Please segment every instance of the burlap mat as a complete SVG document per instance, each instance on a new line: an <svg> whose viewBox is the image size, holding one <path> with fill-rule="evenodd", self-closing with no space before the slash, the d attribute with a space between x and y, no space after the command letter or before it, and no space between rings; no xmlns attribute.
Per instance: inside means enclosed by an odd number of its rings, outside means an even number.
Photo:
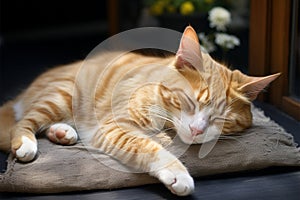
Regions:
<svg viewBox="0 0 300 200"><path fill-rule="evenodd" d="M38 159L31 163L24 164L18 162L10 155L8 159L8 169L4 174L0 174L0 191L13 192L50 193L63 192L81 190L104 189L110 189L126 187L130 187L158 182L155 178L143 173L130 173L112 169L117 168L120 164L108 156L103 154L99 154L97 159L91 155L89 151L82 147L80 143L74 146L66 147L50 143L47 139L41 138L39 141L39 155ZM253 127L234 139L222 140L218 142L210 153L204 158L201 159L197 156L201 145L193 145L179 158L188 168L193 177L232 172L261 169L272 166L300 166L300 150L294 142L293 137L287 133L278 125L265 116L259 109L253 108L254 119L254 123ZM105 166L99 159L103 159L107 161ZM110 167L106 167L109 162Z"/></svg>

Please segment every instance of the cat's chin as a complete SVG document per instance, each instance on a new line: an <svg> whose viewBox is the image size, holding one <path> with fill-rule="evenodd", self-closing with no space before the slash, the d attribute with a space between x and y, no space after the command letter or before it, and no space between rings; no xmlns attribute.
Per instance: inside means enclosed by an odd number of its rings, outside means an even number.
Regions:
<svg viewBox="0 0 300 200"><path fill-rule="evenodd" d="M188 136L186 135L182 136L184 135L179 135L180 138L183 143L190 145L191 144L195 144L194 141L194 137L193 139L192 135Z"/></svg>
<svg viewBox="0 0 300 200"><path fill-rule="evenodd" d="M203 134L198 135L195 137L192 136L192 134L179 134L180 139L186 144L201 144L213 141L218 139L221 133L219 129L216 126L212 125L214 126L209 126Z"/></svg>
<svg viewBox="0 0 300 200"><path fill-rule="evenodd" d="M191 137L192 138L184 137L185 138L181 137L181 141L184 143L189 145L194 144L201 144L205 143L210 142L217 139L216 137L208 137L201 135L202 136L198 136L193 138Z"/></svg>
<svg viewBox="0 0 300 200"><path fill-rule="evenodd" d="M217 139L217 137L208 135L200 135L198 138L198 136L193 140L192 144L201 144L210 142Z"/></svg>
<svg viewBox="0 0 300 200"><path fill-rule="evenodd" d="M220 129L216 126L214 125L209 126L206 130L205 133L197 136L196 137L194 140L193 144L201 144L213 141L218 139L221 134L221 133Z"/></svg>

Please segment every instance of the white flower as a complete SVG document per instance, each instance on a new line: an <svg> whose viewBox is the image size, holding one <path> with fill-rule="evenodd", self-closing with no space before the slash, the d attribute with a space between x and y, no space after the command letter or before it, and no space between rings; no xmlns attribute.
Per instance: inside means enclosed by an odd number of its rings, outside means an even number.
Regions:
<svg viewBox="0 0 300 200"><path fill-rule="evenodd" d="M211 28L216 27L217 30L221 31L225 31L226 29L226 25L228 25L231 21L231 15L229 11L221 7L215 7L209 11L209 16L208 18L210 22L210 26Z"/></svg>
<svg viewBox="0 0 300 200"><path fill-rule="evenodd" d="M240 45L240 41L236 36L230 35L223 33L219 33L215 34L215 43L222 47L223 48L228 49L232 49L236 46L239 46Z"/></svg>
<svg viewBox="0 0 300 200"><path fill-rule="evenodd" d="M201 50L206 53L210 53L216 50L216 48L213 42L211 42L207 36L206 37L205 33L201 32L202 33L198 33L200 34L198 35L201 42Z"/></svg>

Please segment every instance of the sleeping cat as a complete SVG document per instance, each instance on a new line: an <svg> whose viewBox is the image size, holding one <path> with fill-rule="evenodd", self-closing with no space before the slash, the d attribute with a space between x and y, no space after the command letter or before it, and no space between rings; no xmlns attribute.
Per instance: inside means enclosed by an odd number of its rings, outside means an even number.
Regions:
<svg viewBox="0 0 300 200"><path fill-rule="evenodd" d="M251 103L268 84L279 76L279 74L262 77L252 77L242 74L239 70L232 71L212 59L208 54L201 52L197 35L192 27L188 25L183 34L176 55L163 57L149 56L131 52L116 59L120 52L110 52L96 56L92 59L55 68L41 75L20 95L14 100L6 103L0 109L0 149L4 151L12 151L18 160L25 162L33 161L37 153L37 142L35 134L39 132L44 132L52 142L64 145L71 145L76 143L79 137L87 144L102 151L118 160L125 165L150 174L158 179L175 194L182 196L192 193L194 189L194 182L187 169L170 151L166 150L162 144L152 138L152 134L162 134L168 129L174 129L183 143L188 144L203 143L217 139L220 134L228 134L242 131L251 126L252 118L250 107ZM110 66L101 66L108 62Z"/></svg>

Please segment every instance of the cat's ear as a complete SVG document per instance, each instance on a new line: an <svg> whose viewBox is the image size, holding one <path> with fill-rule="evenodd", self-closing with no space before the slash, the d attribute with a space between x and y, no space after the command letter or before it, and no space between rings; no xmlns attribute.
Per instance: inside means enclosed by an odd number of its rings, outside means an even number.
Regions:
<svg viewBox="0 0 300 200"><path fill-rule="evenodd" d="M176 58L175 65L178 69L181 69L187 66L196 68L197 69L201 71L203 70L202 55L199 41L198 36L194 29L190 26L187 26L182 36L180 43L179 48L176 54Z"/></svg>
<svg viewBox="0 0 300 200"><path fill-rule="evenodd" d="M280 76L280 73L276 73L278 74L275 74L263 77L254 77L243 75L246 77L243 79L247 80L245 82L239 89L241 91L246 95L248 99L252 101L256 99L259 93L273 81L278 77Z"/></svg>

